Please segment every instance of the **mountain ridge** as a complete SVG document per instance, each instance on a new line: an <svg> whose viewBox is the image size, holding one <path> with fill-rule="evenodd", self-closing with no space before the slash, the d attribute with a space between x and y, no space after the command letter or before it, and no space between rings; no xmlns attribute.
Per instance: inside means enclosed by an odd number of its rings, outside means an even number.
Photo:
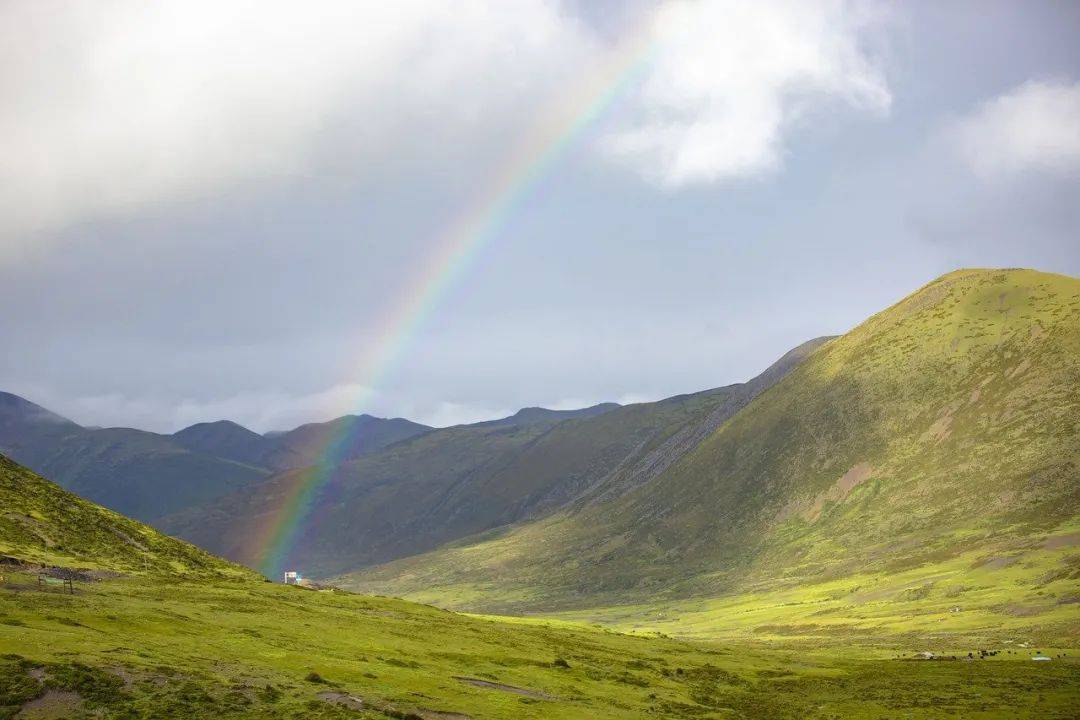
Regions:
<svg viewBox="0 0 1080 720"><path fill-rule="evenodd" d="M1032 271L961 270L935 280L821 348L657 477L625 494L457 542L437 550L337 578L345 586L480 612L535 612L538 608L588 614L588 608L660 604L759 593L779 598L791 588L854 588L857 576L901 598L905 587L886 590L895 582L924 582L941 604L966 591L960 581L933 581L935 571L962 578L957 568L1002 554L1022 558L1029 570L987 572L983 621L991 624L1002 583L1023 582L1033 590L1018 594L1017 606L1057 623L1069 615L1064 606L1047 605L1046 596L1060 595L1069 585L1069 553L1039 549L1050 535L1068 538L1080 515L1080 432L1080 279Z"/></svg>
<svg viewBox="0 0 1080 720"><path fill-rule="evenodd" d="M683 442L664 444L689 425L732 414L783 375L826 340L818 338L790 352L753 380L650 403L611 407L608 403L576 411L521 412L522 418L436 429L342 464L321 480L314 477L323 470L310 468L289 471L216 500L211 506L194 507L161 519L159 527L248 566L261 566L259 537L268 519L280 517L295 487L321 483L310 513L320 519L301 531L289 563L313 577L409 555L529 517L539 517L556 510L601 483L620 467L631 468L659 446L674 456L687 450L698 435L683 436ZM607 492L617 493L620 486L611 481ZM638 470L643 476L653 471L646 467ZM653 452L651 463L660 463Z"/></svg>

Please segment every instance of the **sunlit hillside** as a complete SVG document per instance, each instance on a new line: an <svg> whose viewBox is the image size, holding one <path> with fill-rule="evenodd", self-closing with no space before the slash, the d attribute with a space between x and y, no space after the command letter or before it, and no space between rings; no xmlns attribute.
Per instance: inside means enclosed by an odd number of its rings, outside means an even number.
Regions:
<svg viewBox="0 0 1080 720"><path fill-rule="evenodd" d="M346 587L396 594L451 607L504 612L565 611L630 627L705 635L820 638L828 636L925 638L958 635L1017 641L1030 635L1046 642L1077 642L1080 515L1080 279L1025 270L962 270L942 277L819 350L659 478L624 497L500 531L342 579Z"/></svg>

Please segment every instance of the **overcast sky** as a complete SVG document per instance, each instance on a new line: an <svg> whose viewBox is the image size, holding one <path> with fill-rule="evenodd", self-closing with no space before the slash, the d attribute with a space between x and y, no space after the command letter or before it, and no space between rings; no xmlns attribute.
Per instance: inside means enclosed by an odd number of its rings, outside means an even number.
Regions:
<svg viewBox="0 0 1080 720"><path fill-rule="evenodd" d="M395 2L11 0L0 7L0 386L83 423L171 431L198 421L231 418L262 432L358 411L443 425L504 415L524 406L567 407L653 399L748 379L804 339L842 332L942 273L964 266L1021 266L1080 275L1080 2L1037 2L598 2L402 0ZM534 151L549 161L448 283L413 332L396 321L457 219L499 194L501 170L534 141L540 119L579 129L554 151L542 142ZM401 353L374 374L360 360L384 346L389 336ZM622 73L627 48L645 48Z"/></svg>

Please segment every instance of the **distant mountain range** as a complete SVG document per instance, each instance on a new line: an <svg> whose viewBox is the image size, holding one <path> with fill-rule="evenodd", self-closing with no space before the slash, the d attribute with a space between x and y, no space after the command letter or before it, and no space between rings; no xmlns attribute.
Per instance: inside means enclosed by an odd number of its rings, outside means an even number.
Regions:
<svg viewBox="0 0 1080 720"><path fill-rule="evenodd" d="M383 419L364 414L345 416L326 422L305 424L291 430L260 434L229 420L195 424L170 435L128 428L85 427L17 395L0 391L0 451L88 499L147 523L158 523L166 516L197 507L199 516L214 512L204 506L214 506L225 496L260 483L278 474L322 463L332 442L336 461L349 461L431 432L436 429L401 418ZM490 429L548 425L576 417L594 417L620 406L612 402L571 411L528 407L509 417L480 423L473 427Z"/></svg>
<svg viewBox="0 0 1080 720"><path fill-rule="evenodd" d="M796 348L751 382L625 407L610 402L570 411L531 407L501 419L436 430L407 420L352 416L261 435L228 420L193 425L171 435L122 428L88 429L15 395L0 393L0 451L85 497L249 566L258 566L260 545L251 541L289 497L288 489L318 470L329 442L344 437L337 454L344 460L318 499L319 527L301 534L289 560L311 575L328 575L431 550L446 542L528 518L542 517L571 503L616 496L654 477L828 339L823 337Z"/></svg>
<svg viewBox="0 0 1080 720"><path fill-rule="evenodd" d="M528 408L501 420L437 429L403 420L353 416L262 436L228 421L199 424L168 436L129 429L87 429L18 397L0 393L0 451L85 496L250 567L263 567L270 535L289 511L300 487L311 489L302 521L282 560L291 567L351 588L477 611L522 612L630 607L618 616L654 627L677 607L682 627L711 627L710 613L737 614L741 595L753 592L755 608L806 604L801 627L769 630L778 633L812 632L834 607L846 623L861 616L863 604L883 598L929 597L937 613L964 602L984 613L1042 613L1050 628L1068 613L1059 585L1079 576L1068 551L1080 539L1080 279L1025 270L961 270L940 278L838 338L820 338L795 348L751 381L649 403L598 406L570 411ZM319 467L329 438L344 438L340 464ZM702 598L728 598L729 606L702 604ZM1028 590L1002 592L1016 582Z"/></svg>
<svg viewBox="0 0 1080 720"><path fill-rule="evenodd" d="M303 425L291 431L262 436L230 421L197 424L170 435L126 428L86 428L13 394L0 392L0 452L88 499L142 521L153 522L170 513L207 502L270 477L273 473L317 462L331 438L342 438L342 458L353 458L433 429L404 419L381 419L365 415L344 417L328 422Z"/></svg>
<svg viewBox="0 0 1080 720"><path fill-rule="evenodd" d="M309 523L296 540L288 561L312 575L326 575L427 551L458 538L555 511L571 503L616 496L650 480L785 374L828 338L820 338L791 351L759 377L747 382L661 401L621 407L611 403L569 412L530 407L502 420L435 430L358 456L337 468L321 489L310 512L319 521ZM231 559L257 567L266 543L254 541L290 502L292 488L307 484L317 469L301 468L246 486L233 493L158 520L158 527Z"/></svg>

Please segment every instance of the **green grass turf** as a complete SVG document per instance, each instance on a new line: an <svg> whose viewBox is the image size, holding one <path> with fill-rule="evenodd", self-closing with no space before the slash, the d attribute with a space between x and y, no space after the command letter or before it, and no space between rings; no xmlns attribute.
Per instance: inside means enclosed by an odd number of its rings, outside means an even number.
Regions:
<svg viewBox="0 0 1080 720"><path fill-rule="evenodd" d="M565 622L534 619L504 620L466 616L404 601L238 580L191 583L146 576L77 584L74 596L53 588L38 590L34 574L7 572L0 593L0 717L8 716L47 689L77 691L84 702L76 710L62 704L63 696L51 695L39 704L55 704L66 716L120 718L217 717L402 717L455 718L455 712L478 718L689 718L1074 717L1080 693L1080 653L1047 647L1015 648L984 660L912 661L907 651L836 644L831 647L714 643L618 633ZM463 683L455 675L533 690L531 696ZM353 710L326 701L327 693L362 698L366 709ZM933 649L962 656L979 648L941 645ZM1055 655L1051 662L1032 662L1035 649Z"/></svg>

